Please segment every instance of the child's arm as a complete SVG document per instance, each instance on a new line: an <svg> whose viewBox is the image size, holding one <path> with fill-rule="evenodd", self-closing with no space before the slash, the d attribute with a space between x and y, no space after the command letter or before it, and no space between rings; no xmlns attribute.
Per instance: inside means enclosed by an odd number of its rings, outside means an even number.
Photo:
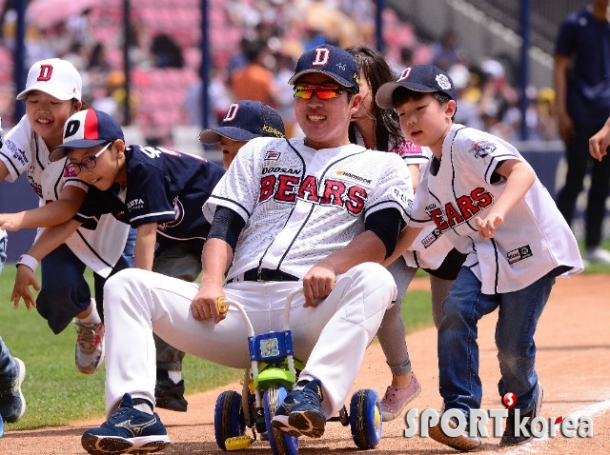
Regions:
<svg viewBox="0 0 610 455"><path fill-rule="evenodd" d="M407 251L413 242L417 237L423 228L424 227L416 227L408 225L401 231L396 246L393 253L380 264L387 268L391 264L398 258Z"/></svg>
<svg viewBox="0 0 610 455"><path fill-rule="evenodd" d="M536 179L536 173L525 163L515 159L510 159L503 162L496 168L495 172L507 178L504 189L499 197L485 218L475 217L474 222L482 238L487 239L494 237L495 233L495 228L503 223L505 217L524 196L534 183Z"/></svg>
<svg viewBox="0 0 610 455"><path fill-rule="evenodd" d="M2 181L9 175L9 171L6 165L3 161L0 161L0 181Z"/></svg>
<svg viewBox="0 0 610 455"><path fill-rule="evenodd" d="M419 168L419 164L408 164L407 166L410 172L413 187L413 191L415 194L419 180L419 175L420 171Z"/></svg>
<svg viewBox="0 0 610 455"><path fill-rule="evenodd" d="M16 231L27 228L50 227L66 222L73 218L79 209L87 193L82 188L70 185L65 187L62 191L58 200L40 207L15 213L6 213L0 214L0 228L10 231Z"/></svg>
<svg viewBox="0 0 610 455"><path fill-rule="evenodd" d="M17 269L13 291L11 296L11 300L16 310L22 297L28 310L36 306L35 300L29 288L31 285L36 291L40 291L40 286L35 276L35 271L37 264L48 254L64 243L67 238L74 233L81 224L78 220L71 220L65 223L44 229L25 256L29 256L29 264L34 264L33 269L29 266L18 262Z"/></svg>
<svg viewBox="0 0 610 455"><path fill-rule="evenodd" d="M134 257L135 267L147 270L152 270L154 257L154 253L158 226L156 222L152 222L141 225L137 227L137 231L134 252Z"/></svg>
<svg viewBox="0 0 610 455"><path fill-rule="evenodd" d="M607 149L610 144L610 117L609 117L603 127L593 136L589 140L589 151L591 156L595 159L601 162L603 157L607 155Z"/></svg>

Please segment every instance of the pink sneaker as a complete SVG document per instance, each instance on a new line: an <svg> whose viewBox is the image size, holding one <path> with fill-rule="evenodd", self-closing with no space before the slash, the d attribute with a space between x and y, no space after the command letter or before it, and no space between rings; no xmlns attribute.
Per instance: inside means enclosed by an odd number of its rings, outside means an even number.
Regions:
<svg viewBox="0 0 610 455"><path fill-rule="evenodd" d="M390 421L400 416L406 405L419 395L422 389L414 374L413 374L410 384L406 387L396 387L388 386L385 394L383 398L380 402L380 408L382 419L385 422Z"/></svg>

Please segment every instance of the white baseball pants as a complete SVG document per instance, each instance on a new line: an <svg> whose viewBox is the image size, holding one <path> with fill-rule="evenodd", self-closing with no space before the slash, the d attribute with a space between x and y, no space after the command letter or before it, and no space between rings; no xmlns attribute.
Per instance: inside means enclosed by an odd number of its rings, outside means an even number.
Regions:
<svg viewBox="0 0 610 455"><path fill-rule="evenodd" d="M236 309L230 308L225 319L216 325L213 320L199 321L192 316L190 305L199 285L140 269L125 269L107 280L104 293L106 336L106 413L110 416L125 393L155 403L156 359L153 332L173 346L185 352L210 361L230 367L244 369L250 366L246 327L241 316ZM307 364L300 377L321 379L324 394L323 407L329 417L335 415L343 405L360 367L366 349L376 334L384 314L396 295L396 286L390 273L378 263L363 263L339 276L331 294L315 308L303 308L304 298L301 293L292 300L290 325L296 357ZM257 334L273 330L281 330L286 299L290 292L302 286L302 282L235 282L224 286L225 296L244 305Z"/></svg>

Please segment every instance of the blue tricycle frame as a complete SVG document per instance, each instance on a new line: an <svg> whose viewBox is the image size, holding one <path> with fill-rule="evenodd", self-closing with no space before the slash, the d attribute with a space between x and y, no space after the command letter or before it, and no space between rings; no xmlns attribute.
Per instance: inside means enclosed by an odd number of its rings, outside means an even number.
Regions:
<svg viewBox="0 0 610 455"><path fill-rule="evenodd" d="M244 373L242 394L232 390L221 392L216 401L214 415L214 426L216 443L223 451L242 450L250 446L257 438L257 433L261 440L268 440L273 455L296 455L298 451L298 438L290 436L271 426L271 421L286 396L293 388L299 372L303 369L303 365L294 355L290 325L290 310L293 298L303 290L290 293L286 301L282 331L273 331L257 335L243 306L238 302L227 300L219 301L219 309L226 312L230 306L238 310L248 329L248 342L251 365ZM370 389L361 389L354 393L351 399L349 413L344 405L338 416L331 417L327 421L338 421L344 426L350 425L352 437L357 447L364 450L375 448L380 441L382 434L382 424L378 394ZM252 436L246 435L246 428L252 429Z"/></svg>

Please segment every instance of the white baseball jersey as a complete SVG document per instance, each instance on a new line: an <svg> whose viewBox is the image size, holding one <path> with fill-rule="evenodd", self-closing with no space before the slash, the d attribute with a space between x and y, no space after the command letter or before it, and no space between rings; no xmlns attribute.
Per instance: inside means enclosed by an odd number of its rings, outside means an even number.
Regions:
<svg viewBox="0 0 610 455"><path fill-rule="evenodd" d="M490 134L455 123L448 133L443 143L440 165L436 171L431 163L417 191L412 214L412 223L427 223L432 221L443 235L448 237L459 251L469 254L464 265L470 267L481 282L483 294L506 293L524 288L560 266L569 268L565 275L577 273L584 269L575 237L546 189L538 179L522 199L506 216L503 224L497 226L494 238L486 240L481 238L474 224L474 217L484 218L504 189L506 179L493 172L501 162L511 159L528 163L512 145Z"/></svg>
<svg viewBox="0 0 610 455"><path fill-rule="evenodd" d="M78 186L87 192L88 186L76 177L63 175L66 158L56 162L50 162L50 151L42 138L34 132L26 116L23 116L19 123L6 134L4 146L0 150L0 158L8 168L9 174L6 179L10 182L14 181L22 174L27 172L28 181L40 199L39 206L58 200L64 186ZM129 226L116 220L111 214L101 216L96 230L89 230L81 227L72 235L65 242L79 258L84 263L101 276L107 277L120 257L124 248L129 230ZM103 235L98 234L103 231Z"/></svg>
<svg viewBox="0 0 610 455"><path fill-rule="evenodd" d="M432 270L439 268L448 253L453 247L452 243L444 236L442 236L440 232L436 227L424 229L409 249L403 255L407 266L413 268L423 267ZM408 139L398 140L391 138L388 152L398 154L403 160L406 165L418 165L420 170L419 181L423 178L432 153L429 148L425 147L422 148L416 145ZM360 145L364 146L364 141L358 129L356 129L356 143Z"/></svg>
<svg viewBox="0 0 610 455"><path fill-rule="evenodd" d="M234 262L226 278L231 279L253 268L278 269L302 278L312 266L330 254L344 247L357 235L364 231L364 220L370 214L383 209L394 208L399 210L406 221L413 196L410 173L396 154L367 150L360 146L352 144L330 149L315 150L305 146L303 138L286 139L258 138L252 140L241 149L227 172L219 182L203 208L204 215L211 222L217 206L227 207L238 213L247 223L236 247ZM239 175L248 175L246 180Z"/></svg>

